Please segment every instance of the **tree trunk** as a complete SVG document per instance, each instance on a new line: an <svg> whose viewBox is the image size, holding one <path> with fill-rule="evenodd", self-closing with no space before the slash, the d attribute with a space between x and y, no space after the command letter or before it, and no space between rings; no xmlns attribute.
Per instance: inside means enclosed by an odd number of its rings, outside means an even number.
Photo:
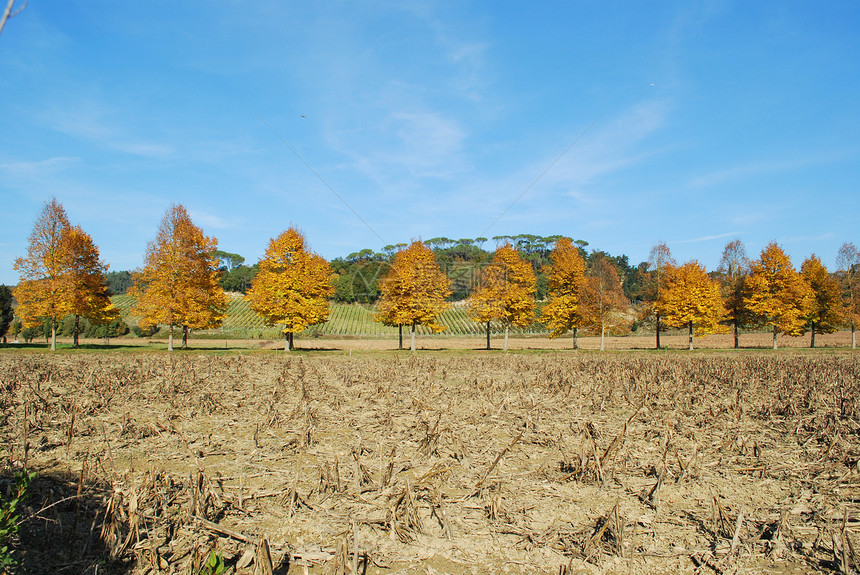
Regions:
<svg viewBox="0 0 860 575"><path fill-rule="evenodd" d="M289 343L290 349L291 351L295 349L294 338L294 332L289 332Z"/></svg>
<svg viewBox="0 0 860 575"><path fill-rule="evenodd" d="M656 315L656 349L661 349L660 336L660 315L658 312Z"/></svg>
<svg viewBox="0 0 860 575"><path fill-rule="evenodd" d="M486 337L487 345L486 349L489 350L491 349L490 340L490 333L491 325L489 321L487 321L486 326Z"/></svg>
<svg viewBox="0 0 860 575"><path fill-rule="evenodd" d="M737 349L739 348L739 341L738 322L737 320L733 320L734 334L734 348Z"/></svg>
<svg viewBox="0 0 860 575"><path fill-rule="evenodd" d="M774 325L773 330L773 349L776 350L777 348L777 334L778 334L776 325Z"/></svg>
<svg viewBox="0 0 860 575"><path fill-rule="evenodd" d="M601 331L600 350L602 353L605 349L604 341L605 337L605 321L601 321ZM659 341L659 335L658 337L658 343ZM658 350L659 348L659 342L658 344Z"/></svg>
<svg viewBox="0 0 860 575"><path fill-rule="evenodd" d="M691 320L688 325L689 325L689 351L693 351L693 324Z"/></svg>
<svg viewBox="0 0 860 575"><path fill-rule="evenodd" d="M573 348L574 350L578 350L578 328L574 326L573 333Z"/></svg>
<svg viewBox="0 0 860 575"><path fill-rule="evenodd" d="M398 349L401 350L403 349L403 333L402 329L403 325L402 324L398 324L399 336L399 344Z"/></svg>
<svg viewBox="0 0 860 575"><path fill-rule="evenodd" d="M183 349L187 349L188 327L185 325L183 325L182 344L181 348Z"/></svg>
<svg viewBox="0 0 860 575"><path fill-rule="evenodd" d="M291 334L288 332L284 332L285 340L285 349L284 347L285 352L290 352L291 350L291 345L289 335Z"/></svg>
<svg viewBox="0 0 860 575"><path fill-rule="evenodd" d="M853 321L851 324L851 331L852 349L856 349L856 339L855 328L855 324Z"/></svg>
<svg viewBox="0 0 860 575"><path fill-rule="evenodd" d="M52 318L51 323L51 351L56 351L56 342L57 322L55 318Z"/></svg>
<svg viewBox="0 0 860 575"><path fill-rule="evenodd" d="M811 342L810 347L813 348L815 347L815 322L811 322Z"/></svg>
<svg viewBox="0 0 860 575"><path fill-rule="evenodd" d="M508 349L509 333L509 326L507 325L506 324L505 329L504 344L503 351L507 351Z"/></svg>
<svg viewBox="0 0 860 575"><path fill-rule="evenodd" d="M75 320L73 334L73 347L78 349L79 343L79 315L75 314Z"/></svg>
<svg viewBox="0 0 860 575"><path fill-rule="evenodd" d="M411 329L411 351L415 353L416 347L416 342L415 338L416 332L416 324L413 322Z"/></svg>
<svg viewBox="0 0 860 575"><path fill-rule="evenodd" d="M170 326L169 332L168 347L168 351L171 352L173 351L173 335L174 327L172 323Z"/></svg>

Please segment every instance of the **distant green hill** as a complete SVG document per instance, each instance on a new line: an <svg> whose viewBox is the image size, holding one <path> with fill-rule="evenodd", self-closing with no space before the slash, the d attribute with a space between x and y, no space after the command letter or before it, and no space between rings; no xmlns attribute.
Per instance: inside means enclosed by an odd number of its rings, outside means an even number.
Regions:
<svg viewBox="0 0 860 575"><path fill-rule="evenodd" d="M326 323L308 328L306 335L353 336L393 336L397 334L397 327L383 325L373 320L376 306L356 304L331 304L332 314ZM266 326L264 321L250 309L247 302L238 294L229 294L230 299L225 320L222 327L216 331L220 333L232 333L238 336L256 336L276 329ZM458 303L441 315L438 322L448 327L442 334L449 335L479 335L485 333L485 326L469 319L464 305ZM112 301L121 311L121 316L130 327L136 325L139 317L129 315L136 299L128 295L112 296ZM511 334L542 334L547 332L541 324L534 324L528 328L512 328ZM428 329L420 325L416 333L423 334L432 333ZM493 327L495 332L501 331L498 325Z"/></svg>

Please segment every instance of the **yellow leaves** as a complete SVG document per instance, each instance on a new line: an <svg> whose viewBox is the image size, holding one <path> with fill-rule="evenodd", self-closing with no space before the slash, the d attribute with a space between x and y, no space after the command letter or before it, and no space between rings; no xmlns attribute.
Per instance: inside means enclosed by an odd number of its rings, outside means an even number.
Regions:
<svg viewBox="0 0 860 575"><path fill-rule="evenodd" d="M663 317L666 324L675 327L695 326L697 335L723 332L724 328L720 324L726 313L721 296L719 284L711 279L703 268L695 260L678 267L667 267L664 271L664 284L659 293L656 308Z"/></svg>
<svg viewBox="0 0 860 575"><path fill-rule="evenodd" d="M550 337L555 338L565 334L570 330L585 325L585 306L583 300L584 291L586 288L585 263L578 250L572 244L570 238L560 238L551 254L553 263L547 272L549 301L542 310L541 320L547 328L551 330Z"/></svg>
<svg viewBox="0 0 860 575"><path fill-rule="evenodd" d="M436 332L444 331L445 326L436 323L436 319L449 305L446 300L452 293L450 280L441 270L435 260L435 254L420 241L416 241L396 254L392 264L380 285L381 295L377 306L378 312L376 320L389 325L425 325Z"/></svg>
<svg viewBox="0 0 860 575"><path fill-rule="evenodd" d="M252 309L266 320L269 325L284 324L283 333L298 333L310 326L325 322L330 314L328 298L334 291L331 268L325 259L307 250L304 238L297 230L291 228L270 241L264 256L259 263L259 271L245 297Z"/></svg>
<svg viewBox="0 0 860 575"><path fill-rule="evenodd" d="M608 258L602 257L594 261L587 276L587 282L582 296L583 304L582 318L584 324L600 328L602 334L607 327L612 327L624 321L621 312L627 308L629 303L623 292L621 281L615 265Z"/></svg>
<svg viewBox="0 0 860 575"><path fill-rule="evenodd" d="M760 318L762 322L787 335L801 335L804 330L807 315L814 306L814 296L809 286L794 268L789 258L776 243L771 242L762 252L761 258L750 265L751 273L745 285L745 305L753 313Z"/></svg>
<svg viewBox="0 0 860 575"><path fill-rule="evenodd" d="M67 229L64 234L63 239L64 250L70 262L70 266L72 297L72 313L86 318L95 324L103 324L108 323L119 316L119 309L112 305L103 273L107 270L107 265L100 261L98 248L94 244L90 236L79 227L75 226Z"/></svg>
<svg viewBox="0 0 860 575"><path fill-rule="evenodd" d="M812 255L804 261L801 267L801 275L812 290L813 298L813 304L807 315L807 319L818 333L832 333L837 330L842 320L841 307L841 295L839 285L836 279L829 274L827 269L816 256Z"/></svg>
<svg viewBox="0 0 860 575"><path fill-rule="evenodd" d="M536 277L531 264L522 260L518 252L508 243L496 250L492 263L483 269L480 278L480 284L469 299L470 315L474 321L483 322L499 320L508 325L523 327L530 325L534 321L535 309Z"/></svg>
<svg viewBox="0 0 860 575"><path fill-rule="evenodd" d="M132 313L142 316L141 325L159 325L182 326L192 329L204 329L219 326L224 317L227 306L227 298L218 282L218 260L213 254L217 247L217 240L204 236L201 230L193 224L183 205L173 205L167 212L160 225L155 241L148 244L143 271L134 275L134 284L128 293L139 297Z"/></svg>
<svg viewBox="0 0 860 575"><path fill-rule="evenodd" d="M72 284L70 276L71 263L63 243L64 233L71 227L62 205L53 198L44 208L29 238L27 257L15 259L14 268L20 273L21 281L14 291L14 296L18 302L16 313L26 326L39 325L44 317L51 318L54 323L72 311Z"/></svg>

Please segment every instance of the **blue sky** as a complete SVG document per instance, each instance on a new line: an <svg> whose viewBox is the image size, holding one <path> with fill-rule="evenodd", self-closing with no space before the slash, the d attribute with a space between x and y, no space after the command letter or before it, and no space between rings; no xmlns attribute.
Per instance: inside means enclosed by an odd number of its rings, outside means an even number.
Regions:
<svg viewBox="0 0 860 575"><path fill-rule="evenodd" d="M797 266L813 252L831 267L842 242L859 243L860 115L860 2L585 2L328 2L133 2L32 0L0 35L0 198L0 283L17 283L12 260L26 252L27 238L45 201L56 195L72 221L90 233L112 270L135 269L170 203L183 203L206 234L219 238L219 247L257 261L269 240L293 224L303 230L313 250L328 258L420 238L563 234L639 263L658 240L667 242L679 263L694 258L713 270L726 243L739 237L754 258L769 241L778 240Z"/></svg>

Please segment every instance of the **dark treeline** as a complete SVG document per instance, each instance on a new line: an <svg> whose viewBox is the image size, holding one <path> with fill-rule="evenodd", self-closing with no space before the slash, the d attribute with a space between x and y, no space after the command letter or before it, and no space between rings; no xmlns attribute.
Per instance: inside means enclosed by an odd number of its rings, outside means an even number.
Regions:
<svg viewBox="0 0 860 575"><path fill-rule="evenodd" d="M443 236L423 241L433 251L444 272L452 279L453 301L466 299L474 288L480 268L490 262L497 247L509 243L519 251L524 259L532 264L538 279L537 299L541 300L546 297L547 285L546 269L551 263L550 254L560 235L544 236L521 234L521 235L452 239ZM398 250L408 247L406 242L384 246L381 251L366 249L333 259L330 263L336 278L334 300L341 303L374 303L379 296L379 283ZM648 266L646 261L632 267L626 255L615 256L600 250L587 251L588 241L575 239L574 243L589 267L596 259L606 258L615 264L622 282L625 295L634 303L643 300L643 287ZM246 293L258 269L257 263L249 267L241 255L220 250L215 253L221 260L221 285L225 291ZM117 295L125 294L132 283L132 273L127 271L105 273L111 293Z"/></svg>
<svg viewBox="0 0 860 575"><path fill-rule="evenodd" d="M540 301L546 297L547 287L546 271L551 262L550 254L560 235L540 236L529 234L521 234L514 236L503 236L456 239L441 237L425 240L424 244L434 251L437 261L452 281L452 300L464 300L470 295L477 281L480 268L490 262L497 247L509 243L519 251L524 259L532 264L537 277L537 297ZM406 243L385 246L380 252L366 249L330 261L337 278L335 300L346 303L373 303L379 295L378 281L385 275L388 265L398 250L405 248ZM615 265L622 281L625 295L634 303L641 301L648 263L644 262L632 267L626 255L615 256L603 251L595 250L587 251L588 242L575 239L574 244L589 266L598 259L607 258Z"/></svg>

